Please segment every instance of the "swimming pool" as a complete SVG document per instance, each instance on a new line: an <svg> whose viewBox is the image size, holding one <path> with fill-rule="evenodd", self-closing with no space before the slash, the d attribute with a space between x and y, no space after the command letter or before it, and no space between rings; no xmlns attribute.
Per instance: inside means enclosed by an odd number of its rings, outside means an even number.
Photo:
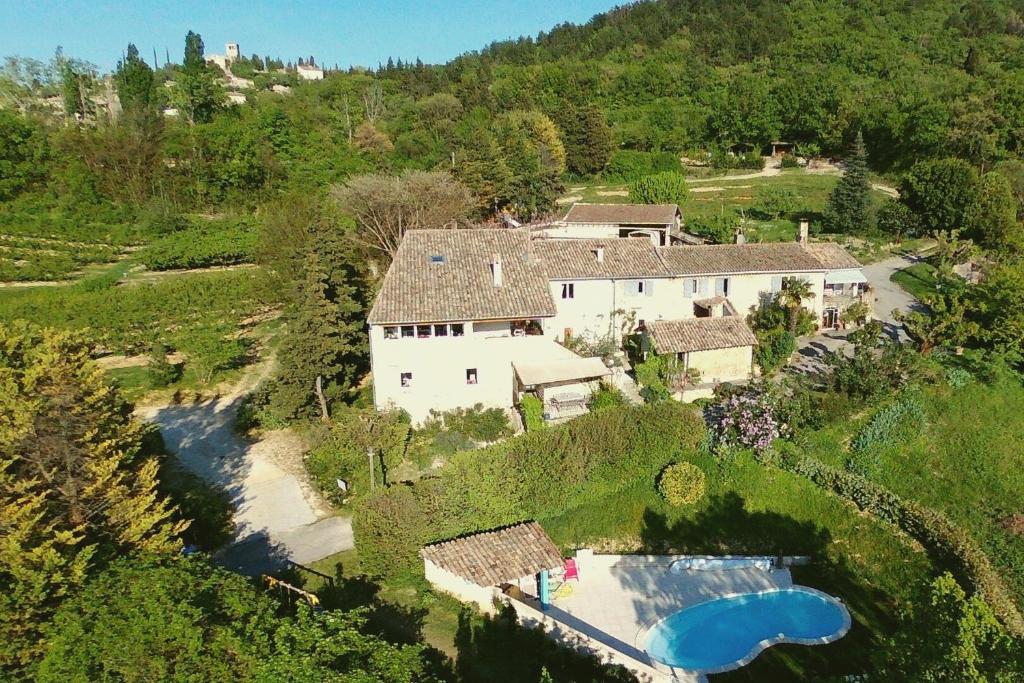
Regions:
<svg viewBox="0 0 1024 683"><path fill-rule="evenodd" d="M848 611L839 601L821 592L802 587L790 588L722 597L686 608L657 622L645 635L645 648L652 659L669 666L706 673L716 673L737 668L750 662L764 649L776 643L824 644L839 639L849 630L851 621Z"/></svg>

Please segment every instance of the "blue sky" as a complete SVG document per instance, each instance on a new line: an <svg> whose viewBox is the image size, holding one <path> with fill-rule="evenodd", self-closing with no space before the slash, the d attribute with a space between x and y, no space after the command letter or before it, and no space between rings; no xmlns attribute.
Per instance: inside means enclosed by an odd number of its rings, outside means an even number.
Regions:
<svg viewBox="0 0 1024 683"><path fill-rule="evenodd" d="M127 43L133 41L149 62L155 46L161 64L167 47L173 61L180 62L185 33L191 28L202 35L208 54L222 53L224 42L239 41L243 53L278 56L285 60L312 55L324 66L375 65L390 57L440 62L495 40L534 34L564 21L581 22L617 4L614 0L446 0L442 1L372 0L235 0L229 3L216 0L136 0L132 2L101 0L0 0L0 56L12 55L48 59L59 44L68 55L92 61L104 71L112 69Z"/></svg>

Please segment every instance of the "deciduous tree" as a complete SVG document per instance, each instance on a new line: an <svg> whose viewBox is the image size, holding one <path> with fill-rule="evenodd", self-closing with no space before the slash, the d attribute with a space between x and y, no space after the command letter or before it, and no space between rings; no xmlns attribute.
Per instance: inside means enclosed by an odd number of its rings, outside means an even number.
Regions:
<svg viewBox="0 0 1024 683"><path fill-rule="evenodd" d="M141 426L131 418L131 409L89 359L89 347L80 336L19 324L0 327L0 506L5 510L0 524L0 635L6 647L0 648L0 667L26 663L38 654L43 644L37 631L48 614L84 577L90 561L104 561L116 554L136 550L171 553L180 547L178 536L186 525L173 521L173 510L156 496L156 461L140 456Z"/></svg>
<svg viewBox="0 0 1024 683"><path fill-rule="evenodd" d="M900 198L915 215L926 231L939 230L958 230L964 227L977 199L978 175L972 166L965 161L957 159L937 159L916 163L900 184Z"/></svg>
<svg viewBox="0 0 1024 683"><path fill-rule="evenodd" d="M384 254L389 258L393 256L406 231L411 229L457 227L464 223L472 207L472 198L464 185L445 172L408 171L399 176L390 176L374 174L355 176L342 185L334 188L332 193L341 211L354 219L356 224L355 239L370 249Z"/></svg>

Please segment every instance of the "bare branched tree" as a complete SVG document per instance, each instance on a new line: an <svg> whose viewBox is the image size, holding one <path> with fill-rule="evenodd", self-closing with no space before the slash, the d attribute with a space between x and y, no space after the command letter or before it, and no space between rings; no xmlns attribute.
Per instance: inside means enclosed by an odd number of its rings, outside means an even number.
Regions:
<svg viewBox="0 0 1024 683"><path fill-rule="evenodd" d="M372 123L378 120L385 112L385 107L383 91L379 83L375 82L368 86L363 95L363 99L365 114L365 118Z"/></svg>
<svg viewBox="0 0 1024 683"><path fill-rule="evenodd" d="M466 225L468 216L474 205L470 192L463 184L446 172L407 171L400 176L371 174L355 176L342 185L336 187L331 191L342 212L353 217L357 226L356 239L366 247L392 257L407 230L429 228L454 228Z"/></svg>

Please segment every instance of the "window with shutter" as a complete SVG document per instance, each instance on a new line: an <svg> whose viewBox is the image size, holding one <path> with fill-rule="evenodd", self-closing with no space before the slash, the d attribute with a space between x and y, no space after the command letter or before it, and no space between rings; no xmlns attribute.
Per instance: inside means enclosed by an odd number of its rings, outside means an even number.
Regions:
<svg viewBox="0 0 1024 683"><path fill-rule="evenodd" d="M782 276L773 276L771 283L771 292L774 293L780 292L782 288Z"/></svg>
<svg viewBox="0 0 1024 683"><path fill-rule="evenodd" d="M644 290L647 297L653 296L654 290L654 280L645 280L644 283Z"/></svg>
<svg viewBox="0 0 1024 683"><path fill-rule="evenodd" d="M700 296L706 296L709 291L709 280L706 278L699 278L699 288L698 292Z"/></svg>

